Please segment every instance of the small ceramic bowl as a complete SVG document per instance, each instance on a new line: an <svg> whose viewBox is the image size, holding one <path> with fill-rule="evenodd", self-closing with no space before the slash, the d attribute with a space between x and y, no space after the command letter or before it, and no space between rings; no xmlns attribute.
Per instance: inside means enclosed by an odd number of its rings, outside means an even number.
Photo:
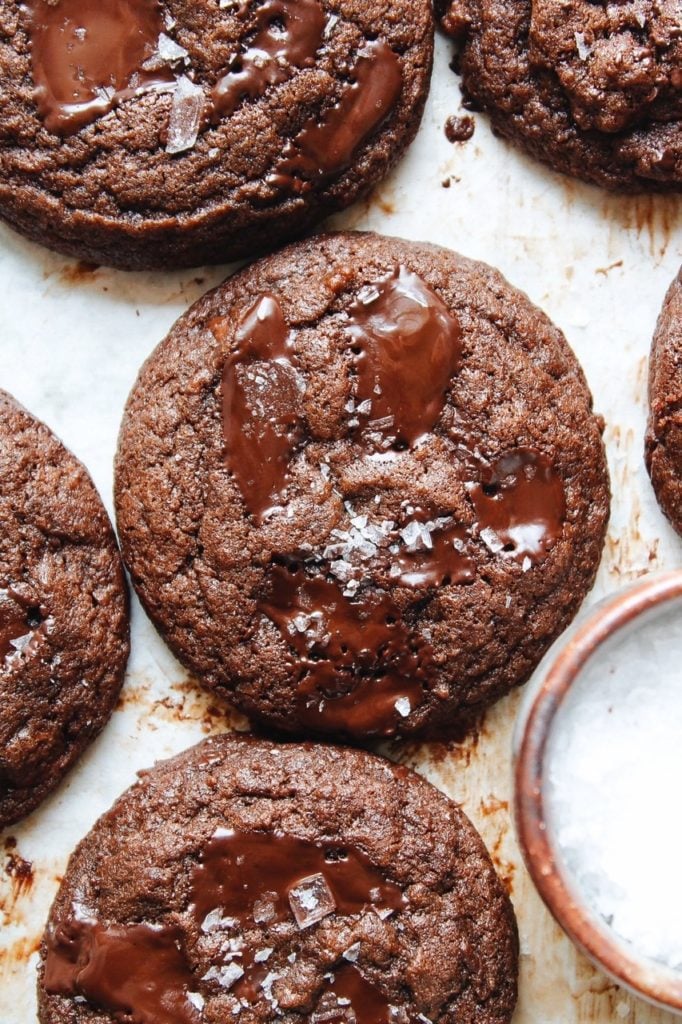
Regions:
<svg viewBox="0 0 682 1024"><path fill-rule="evenodd" d="M682 974L639 954L633 946L615 934L601 916L589 906L562 859L562 854L553 835L548 793L548 744L558 728L557 715L572 688L580 678L588 662L604 653L606 643L612 660L618 656L618 637L626 637L626 631L645 630L656 616L682 610L682 571L648 576L589 610L550 650L529 685L517 724L514 743L515 819L520 848L532 879L546 905L568 936L593 962L616 981L650 1002L682 1016Z"/></svg>

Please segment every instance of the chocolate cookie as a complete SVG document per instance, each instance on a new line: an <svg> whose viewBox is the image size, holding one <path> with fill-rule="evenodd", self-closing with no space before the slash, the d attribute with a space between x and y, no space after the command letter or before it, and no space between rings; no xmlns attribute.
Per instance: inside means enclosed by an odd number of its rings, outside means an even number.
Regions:
<svg viewBox="0 0 682 1024"><path fill-rule="evenodd" d="M582 372L559 330L494 270L436 247L370 235L336 234L311 239L253 265L195 304L147 361L129 399L118 444L115 495L122 550L141 600L171 648L199 677L257 719L279 729L352 737L438 733L459 727L529 674L551 641L566 626L590 587L599 561L608 512L608 485L600 428Z"/></svg>
<svg viewBox="0 0 682 1024"><path fill-rule="evenodd" d="M645 447L646 465L660 506L676 530L682 534L682 269L668 291L657 323L651 350L649 368L649 416Z"/></svg>
<svg viewBox="0 0 682 1024"><path fill-rule="evenodd" d="M122 567L110 522L87 471L42 424L33 418L6 393L0 391L0 742L0 829L28 813L51 791L105 724L114 706L122 681L128 653L128 620L127 597Z"/></svg>
<svg viewBox="0 0 682 1024"><path fill-rule="evenodd" d="M607 188L632 192L682 189L682 41L679 0L641 0L602 4L583 0L438 0L443 26L461 45L456 65L461 74L465 96L490 114L494 130L557 170Z"/></svg>
<svg viewBox="0 0 682 1024"><path fill-rule="evenodd" d="M153 768L102 817L74 853L52 909L42 947L39 994L41 1024L130 1021L140 1024L197 1024L222 1021L352 1024L502 1024L509 1021L516 1001L517 937L513 911L478 834L459 808L414 772L362 752L325 746L281 745L223 734Z"/></svg>
<svg viewBox="0 0 682 1024"><path fill-rule="evenodd" d="M395 0L389 5L362 0L51 0L0 0L0 215L31 239L78 258L124 268L177 267L230 260L267 248L306 230L324 215L353 203L382 178L415 135L428 91L433 45L433 17L429 0Z"/></svg>

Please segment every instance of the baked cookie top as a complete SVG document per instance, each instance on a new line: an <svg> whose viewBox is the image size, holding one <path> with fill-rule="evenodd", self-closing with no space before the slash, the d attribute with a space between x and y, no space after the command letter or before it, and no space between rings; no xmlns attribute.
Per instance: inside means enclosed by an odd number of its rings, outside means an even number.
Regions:
<svg viewBox="0 0 682 1024"><path fill-rule="evenodd" d="M428 89L433 49L433 18L429 0L397 0L388 6L363 0L89 0L28 0L23 4L0 0L0 215L35 240L81 258L129 268L186 266L204 262L226 262L302 232L322 215L353 202L385 174L416 132Z"/></svg>
<svg viewBox="0 0 682 1024"><path fill-rule="evenodd" d="M439 0L443 26L462 46L458 59L465 95L492 115L493 128L557 170L609 188L633 191L682 189L682 26L678 0L628 0L624 2L594 3L589 0L527 0L513 4L499 0Z"/></svg>
<svg viewBox="0 0 682 1024"><path fill-rule="evenodd" d="M130 396L121 429L116 465L115 498L122 550L141 600L169 645L200 679L261 721L283 730L354 737L447 732L461 727L512 686L525 680L548 645L569 621L591 585L600 556L610 501L600 428L582 372L564 338L542 313L492 269L437 247L360 233L313 238L254 264L196 303L147 361Z"/></svg>
<svg viewBox="0 0 682 1024"><path fill-rule="evenodd" d="M106 722L114 706L121 685L128 654L128 608L123 571L111 524L87 471L42 423L33 418L5 392L0 391L0 708L0 828L27 814L51 791Z"/></svg>
<svg viewBox="0 0 682 1024"><path fill-rule="evenodd" d="M410 1022L504 1024L510 1020L516 998L517 940L513 911L479 836L459 808L413 772L362 752L326 746L279 744L223 734L151 769L103 816L73 854L50 916L42 948L39 988L40 1024L131 1021L147 1024L192 1024L225 1020L376 1024Z"/></svg>
<svg viewBox="0 0 682 1024"><path fill-rule="evenodd" d="M657 322L652 344L649 367L649 417L645 449L646 463L657 498L662 509L677 531L682 534L682 270L670 286Z"/></svg>

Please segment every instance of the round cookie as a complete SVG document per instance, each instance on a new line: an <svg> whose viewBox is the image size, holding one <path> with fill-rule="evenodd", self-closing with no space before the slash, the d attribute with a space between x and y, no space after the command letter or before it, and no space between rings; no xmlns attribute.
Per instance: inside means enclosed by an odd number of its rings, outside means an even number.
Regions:
<svg viewBox="0 0 682 1024"><path fill-rule="evenodd" d="M117 699L128 655L128 601L122 566L111 524L87 471L42 424L25 411L7 393L0 391L0 698L0 829L28 813L54 788L107 721Z"/></svg>
<svg viewBox="0 0 682 1024"><path fill-rule="evenodd" d="M125 269L180 267L234 260L303 233L322 217L359 199L383 177L416 134L428 90L433 52L433 17L429 0L395 0L389 5L363 0L101 0L29 0L24 4L0 0L0 216L28 237L68 255Z"/></svg>
<svg viewBox="0 0 682 1024"><path fill-rule="evenodd" d="M143 367L126 407L116 460L115 499L123 555L140 599L174 652L199 678L262 723L287 731L347 736L452 734L530 673L547 647L573 616L595 577L608 516L609 494L601 431L581 369L562 335L539 310L492 269L437 247L360 233L314 237L254 264L199 300L179 321Z"/></svg>
<svg viewBox="0 0 682 1024"><path fill-rule="evenodd" d="M73 854L48 920L39 975L40 1024L75 1024L96 1019L101 1024L128 1019L149 1024L197 1024L206 1021L363 1023L506 1024L516 1002L517 936L513 910L478 834L459 808L414 772L363 752L325 746L276 744L223 734L154 767L103 816Z"/></svg>
<svg viewBox="0 0 682 1024"><path fill-rule="evenodd" d="M646 465L660 506L676 530L682 534L682 269L668 290L657 324L652 343L649 366L649 416L645 447Z"/></svg>
<svg viewBox="0 0 682 1024"><path fill-rule="evenodd" d="M605 4L582 0L521 0L437 0L443 26L461 45L456 64L468 102L489 112L495 132L515 143L556 170L610 189L632 192L682 190L682 44L678 0L647 0Z"/></svg>

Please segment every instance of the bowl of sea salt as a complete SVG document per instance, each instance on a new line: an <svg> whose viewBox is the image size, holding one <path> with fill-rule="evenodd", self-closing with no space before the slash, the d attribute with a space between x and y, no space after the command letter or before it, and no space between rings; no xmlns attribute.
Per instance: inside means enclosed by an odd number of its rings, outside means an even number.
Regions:
<svg viewBox="0 0 682 1024"><path fill-rule="evenodd" d="M604 971L636 994L682 1016L682 571L648 576L591 609L551 648L528 687L515 732L515 819L521 850L532 878L545 903L569 937Z"/></svg>

